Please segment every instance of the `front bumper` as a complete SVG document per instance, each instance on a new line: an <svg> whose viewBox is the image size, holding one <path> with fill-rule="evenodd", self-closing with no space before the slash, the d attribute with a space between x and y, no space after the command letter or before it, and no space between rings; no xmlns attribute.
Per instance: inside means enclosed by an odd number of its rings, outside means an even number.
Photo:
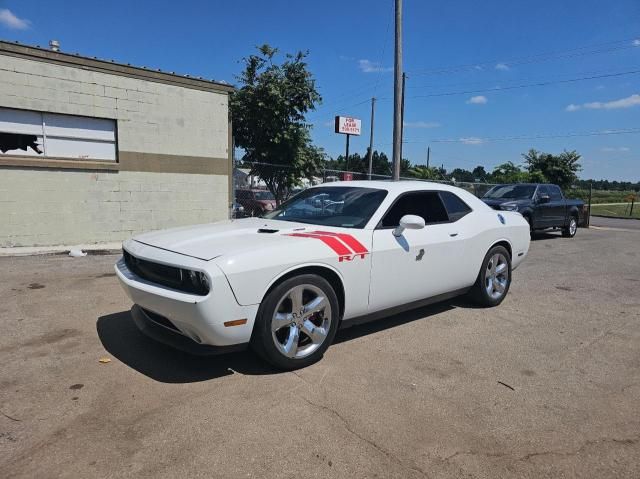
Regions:
<svg viewBox="0 0 640 479"><path fill-rule="evenodd" d="M132 317L135 324L142 333L158 342L190 354L203 356L223 354L245 350L247 347L247 343L224 346L215 346L196 343L191 339L172 329L167 327L153 319L153 315L148 312L138 305L134 305L131 310Z"/></svg>
<svg viewBox="0 0 640 479"><path fill-rule="evenodd" d="M115 264L115 272L125 292L136 305L165 318L175 327L175 331L166 331L176 335L181 335L196 345L221 347L245 344L249 342L259 305L242 306L238 304L224 274L213 264L149 246L137 244L130 248L128 242L124 246L131 254L144 259L182 268L205 271L210 280L211 287L208 295L200 296L186 293L153 283L137 276L129 269L122 258ZM246 324L227 327L224 322L246 319Z"/></svg>

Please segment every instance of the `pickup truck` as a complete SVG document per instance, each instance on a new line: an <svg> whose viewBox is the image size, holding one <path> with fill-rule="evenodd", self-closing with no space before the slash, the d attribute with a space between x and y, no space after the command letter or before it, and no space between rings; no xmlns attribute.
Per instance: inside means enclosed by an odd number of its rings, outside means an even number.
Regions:
<svg viewBox="0 0 640 479"><path fill-rule="evenodd" d="M576 199L566 199L558 186L553 184L523 184L509 184L497 185L492 188L482 197L483 201L494 209L520 212L528 222L532 232L552 228L561 228L564 237L575 237L578 225L581 224L584 202Z"/></svg>

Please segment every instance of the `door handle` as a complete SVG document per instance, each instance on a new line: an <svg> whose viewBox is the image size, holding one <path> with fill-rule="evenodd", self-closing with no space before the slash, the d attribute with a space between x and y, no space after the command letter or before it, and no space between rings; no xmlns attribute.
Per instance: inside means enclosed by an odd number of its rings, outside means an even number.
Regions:
<svg viewBox="0 0 640 479"><path fill-rule="evenodd" d="M454 237L458 236L458 233L456 232L454 233L450 233L449 235L450 237Z"/></svg>

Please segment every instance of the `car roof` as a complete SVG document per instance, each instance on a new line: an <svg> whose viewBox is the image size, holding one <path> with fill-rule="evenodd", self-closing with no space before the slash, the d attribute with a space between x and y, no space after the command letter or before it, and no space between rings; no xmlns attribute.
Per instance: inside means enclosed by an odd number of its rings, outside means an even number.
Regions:
<svg viewBox="0 0 640 479"><path fill-rule="evenodd" d="M460 188L446 184L428 181L410 180L391 181L373 180L355 180L351 181L343 181L324 183L311 188L340 186L341 187L351 187L372 188L384 190L397 194L405 192L425 190L425 189L441 191L450 191L455 192L460 191Z"/></svg>

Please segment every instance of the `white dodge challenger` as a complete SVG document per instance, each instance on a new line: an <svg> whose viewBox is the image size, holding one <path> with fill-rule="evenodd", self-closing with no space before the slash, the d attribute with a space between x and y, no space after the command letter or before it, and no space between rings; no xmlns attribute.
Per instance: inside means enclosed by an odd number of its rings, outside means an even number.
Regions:
<svg viewBox="0 0 640 479"><path fill-rule="evenodd" d="M115 266L118 279L133 302L132 317L142 332L166 344L195 353L215 353L240 349L249 345L266 360L282 369L301 368L318 360L332 342L338 328L467 293L482 306L497 306L509 291L512 272L526 256L530 241L529 225L519 213L493 210L475 196L456 187L424 182L359 181L330 183L305 190L261 218L249 218L148 233L133 238L123 243L123 256Z"/></svg>

